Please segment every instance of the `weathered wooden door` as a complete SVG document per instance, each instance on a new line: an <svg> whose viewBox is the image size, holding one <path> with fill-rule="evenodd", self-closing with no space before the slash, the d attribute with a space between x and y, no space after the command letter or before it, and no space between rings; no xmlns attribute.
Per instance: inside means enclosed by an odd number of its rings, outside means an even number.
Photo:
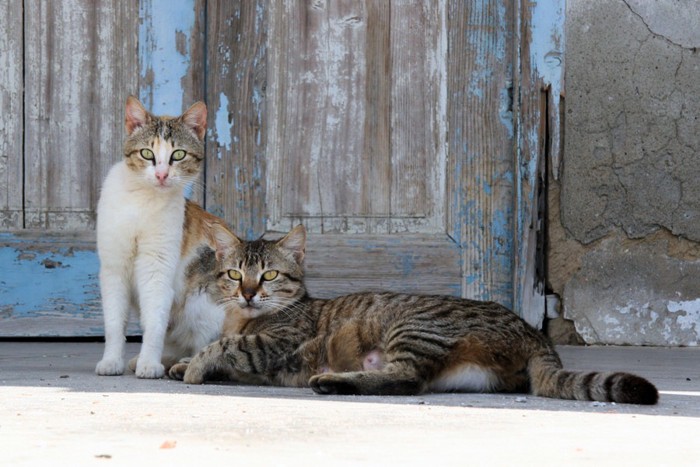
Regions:
<svg viewBox="0 0 700 467"><path fill-rule="evenodd" d="M543 316L542 279L533 267L542 230L537 225L542 153L546 148L547 107L542 105L542 79L531 62L539 56L538 50L528 52L538 3L509 0L427 0L416 2L370 0L304 1L142 0L138 3L80 0L53 2L27 0L8 4L1 22L0 59L12 73L0 83L4 111L2 170L3 269L0 280L0 335L98 335L102 334L94 238L94 212L100 184L108 167L120 157L124 98L134 92L156 113L179 113L195 100L204 99L210 111L205 175L191 195L212 212L225 218L242 237L272 236L303 222L310 232L306 266L312 294L325 297L370 288L449 294L500 301L537 324ZM547 16L547 31L558 26Z"/></svg>

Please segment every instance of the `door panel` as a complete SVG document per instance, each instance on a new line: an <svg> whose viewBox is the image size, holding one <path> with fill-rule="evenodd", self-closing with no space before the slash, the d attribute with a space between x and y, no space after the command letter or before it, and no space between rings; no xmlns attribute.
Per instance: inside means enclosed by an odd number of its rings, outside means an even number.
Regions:
<svg viewBox="0 0 700 467"><path fill-rule="evenodd" d="M423 5L393 9L388 2L331 2L326 7L288 2L270 4L269 29L272 40L269 51L267 114L268 120L267 171L268 231L287 230L293 223L303 222L312 233L389 234L400 232L445 233L445 207L446 126L444 109L446 92L445 61L446 57L443 2L427 2ZM427 34L411 41L406 37L411 30L424 30ZM286 23L305 24L306 28L287 28Z"/></svg>

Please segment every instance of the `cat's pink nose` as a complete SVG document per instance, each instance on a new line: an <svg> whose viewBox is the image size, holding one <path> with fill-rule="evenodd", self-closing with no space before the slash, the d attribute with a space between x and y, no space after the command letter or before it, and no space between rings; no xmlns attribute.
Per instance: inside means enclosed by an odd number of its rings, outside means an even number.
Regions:
<svg viewBox="0 0 700 467"><path fill-rule="evenodd" d="M168 172L166 171L164 172L156 172L156 177L161 184L163 184L168 177Z"/></svg>
<svg viewBox="0 0 700 467"><path fill-rule="evenodd" d="M255 295L255 293L245 292L243 292L242 295L244 299L248 302L250 302L253 298Z"/></svg>

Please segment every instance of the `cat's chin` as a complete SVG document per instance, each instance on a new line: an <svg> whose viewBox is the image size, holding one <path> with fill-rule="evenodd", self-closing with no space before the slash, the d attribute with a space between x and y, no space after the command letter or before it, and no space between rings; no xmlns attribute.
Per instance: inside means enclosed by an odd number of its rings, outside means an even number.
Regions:
<svg viewBox="0 0 700 467"><path fill-rule="evenodd" d="M240 314L244 317L248 319L254 319L269 313L269 310L261 308L248 305L244 307L238 307Z"/></svg>

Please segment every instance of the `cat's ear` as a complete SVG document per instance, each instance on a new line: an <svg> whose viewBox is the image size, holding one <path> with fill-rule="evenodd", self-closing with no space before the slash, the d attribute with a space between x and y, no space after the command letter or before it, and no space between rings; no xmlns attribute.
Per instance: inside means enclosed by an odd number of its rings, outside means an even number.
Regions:
<svg viewBox="0 0 700 467"><path fill-rule="evenodd" d="M216 245L216 257L220 262L224 256L230 255L230 253L241 245L242 241L237 237L228 229L224 226L220 224L213 224L213 234Z"/></svg>
<svg viewBox="0 0 700 467"><path fill-rule="evenodd" d="M207 109L205 104L201 101L194 104L180 117L182 122L189 128L194 131L197 136L200 140L203 140L206 132L207 122Z"/></svg>
<svg viewBox="0 0 700 467"><path fill-rule="evenodd" d="M130 135L137 129L142 127L150 122L151 118L150 114L146 110L138 99L133 96L129 96L126 101L125 124L127 134Z"/></svg>
<svg viewBox="0 0 700 467"><path fill-rule="evenodd" d="M284 237L277 242L277 246L288 251L292 252L295 260L298 264L302 263L305 254L306 238L306 231L304 226L300 224L295 227Z"/></svg>

